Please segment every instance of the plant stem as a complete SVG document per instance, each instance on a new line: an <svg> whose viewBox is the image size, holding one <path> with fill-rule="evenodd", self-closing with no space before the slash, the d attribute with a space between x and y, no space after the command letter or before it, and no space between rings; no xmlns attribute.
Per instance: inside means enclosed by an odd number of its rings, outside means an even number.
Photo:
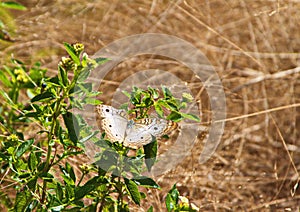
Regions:
<svg viewBox="0 0 300 212"><path fill-rule="evenodd" d="M20 86L18 82L16 80L16 82L13 86L12 90L12 94L11 99L14 105L18 102L18 94L20 91ZM12 108L9 113L7 121L7 126L9 127L9 131L10 130L14 129L13 126L11 126L12 123L10 122L14 121L12 119L14 114L14 110Z"/></svg>
<svg viewBox="0 0 300 212"><path fill-rule="evenodd" d="M51 167L50 166L50 162L52 150L52 146L51 141L54 137L55 136L54 131L56 127L58 114L59 114L61 107L60 107L63 96L61 96L57 101L53 112L52 121L50 131L48 135L48 138L47 153L45 165L43 171L44 173L48 173ZM46 194L47 183L44 179L43 184L41 204L45 202Z"/></svg>
<svg viewBox="0 0 300 212"><path fill-rule="evenodd" d="M77 185L78 186L79 186L83 179L86 174L84 171L83 174L82 174L80 179Z"/></svg>

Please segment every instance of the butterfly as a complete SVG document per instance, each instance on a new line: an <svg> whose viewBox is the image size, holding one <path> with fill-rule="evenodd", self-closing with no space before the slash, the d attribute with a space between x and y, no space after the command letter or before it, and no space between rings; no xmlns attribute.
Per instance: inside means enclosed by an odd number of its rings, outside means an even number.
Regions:
<svg viewBox="0 0 300 212"><path fill-rule="evenodd" d="M95 108L101 119L101 124L107 136L111 141L115 142L117 141L123 143L124 146L129 147L136 149L153 141L153 137L158 138L174 130L178 126L175 122L163 119L157 118L147 118L135 120L129 119L128 115L125 110L115 108L111 106L105 105L99 105Z"/></svg>

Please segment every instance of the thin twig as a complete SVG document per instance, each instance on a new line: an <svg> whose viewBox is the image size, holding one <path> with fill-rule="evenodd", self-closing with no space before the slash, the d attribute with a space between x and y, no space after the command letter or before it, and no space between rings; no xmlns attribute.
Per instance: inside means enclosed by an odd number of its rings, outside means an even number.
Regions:
<svg viewBox="0 0 300 212"><path fill-rule="evenodd" d="M296 67L296 68L283 71L272 74L268 74L259 76L255 78L251 79L247 82L242 85L237 86L236 88L232 89L232 92L235 92L246 86L253 84L255 84L265 80L272 79L277 79L286 77L293 74L300 73L300 67Z"/></svg>
<svg viewBox="0 0 300 212"><path fill-rule="evenodd" d="M286 109L296 107L300 107L300 103L294 103L296 104L285 105L287 106L282 106L261 111L253 113L247 114L240 116L229 118L221 120L217 120L216 122L233 121L246 118L254 116L261 115L267 113L273 112Z"/></svg>

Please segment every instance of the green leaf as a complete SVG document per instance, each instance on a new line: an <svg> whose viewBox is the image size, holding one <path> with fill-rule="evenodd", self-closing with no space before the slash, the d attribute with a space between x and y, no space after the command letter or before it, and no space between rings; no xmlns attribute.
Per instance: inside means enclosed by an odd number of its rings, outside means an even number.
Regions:
<svg viewBox="0 0 300 212"><path fill-rule="evenodd" d="M139 105L141 103L140 98L141 96L138 94L134 94L136 95L131 95L130 102L134 105Z"/></svg>
<svg viewBox="0 0 300 212"><path fill-rule="evenodd" d="M102 95L102 92L96 91L92 91L94 90L90 91L87 95L89 97L96 97L100 95L101 93ZM95 103L96 102L98 101L102 103L102 101L98 100L95 99Z"/></svg>
<svg viewBox="0 0 300 212"><path fill-rule="evenodd" d="M155 103L161 107L163 107L170 110L173 109L168 105L166 100L159 99L159 100Z"/></svg>
<svg viewBox="0 0 300 212"><path fill-rule="evenodd" d="M24 142L17 148L16 155L17 158L21 157L26 151L30 148L34 141L34 139L30 139Z"/></svg>
<svg viewBox="0 0 300 212"><path fill-rule="evenodd" d="M66 198L66 199L70 200L74 200L72 199L76 196L75 195L74 185L71 185L67 183L65 184Z"/></svg>
<svg viewBox="0 0 300 212"><path fill-rule="evenodd" d="M162 89L165 100L166 99L172 98L173 96L171 92L167 87L163 86L162 85Z"/></svg>
<svg viewBox="0 0 300 212"><path fill-rule="evenodd" d="M144 163L144 157L145 155L143 154L141 149L139 149L137 153L136 157L126 157L124 160L125 165L123 169L127 172L127 171L132 173L134 177L135 176L140 176L140 172Z"/></svg>
<svg viewBox="0 0 300 212"><path fill-rule="evenodd" d="M93 65L89 63L89 59L88 55L84 52L82 56L82 60L81 61L82 67L86 68L84 69L86 70L90 70L92 66Z"/></svg>
<svg viewBox="0 0 300 212"><path fill-rule="evenodd" d="M106 183L108 183L106 179L101 177L96 176L92 178L82 186L80 187L76 187L75 190L75 200L81 199L82 198L86 195L92 191L97 188L98 189L102 189L98 187L101 185L102 185L104 189L103 191L105 191L109 188L106 187Z"/></svg>
<svg viewBox="0 0 300 212"><path fill-rule="evenodd" d="M165 200L167 211L170 212L174 210L175 208L175 203L170 194L168 193L166 197L166 200Z"/></svg>
<svg viewBox="0 0 300 212"><path fill-rule="evenodd" d="M25 64L21 61L17 59L13 58L11 58L11 62L14 64L20 65L24 65Z"/></svg>
<svg viewBox="0 0 300 212"><path fill-rule="evenodd" d="M74 182L76 182L76 178L73 168L70 164L66 162L66 167L65 165L66 169L66 170L73 181Z"/></svg>
<svg viewBox="0 0 300 212"><path fill-rule="evenodd" d="M111 59L105 58L96 58L94 59L98 65L104 64L106 62L110 60Z"/></svg>
<svg viewBox="0 0 300 212"><path fill-rule="evenodd" d="M154 102L152 98L150 97L144 97L143 100L143 102L147 108L153 105Z"/></svg>
<svg viewBox="0 0 300 212"><path fill-rule="evenodd" d="M154 104L154 106L155 110L157 114L158 114L160 118L163 118L164 116L163 110L161 106L159 104L158 105L156 101Z"/></svg>
<svg viewBox="0 0 300 212"><path fill-rule="evenodd" d="M41 101L42 100L46 100L48 101L50 99L54 99L55 97L53 93L49 91L47 91L43 93L37 95L31 99L31 102Z"/></svg>
<svg viewBox="0 0 300 212"><path fill-rule="evenodd" d="M1 88L0 93L0 94L6 101L7 102L11 105L14 105L14 103L7 93L3 90Z"/></svg>
<svg viewBox="0 0 300 212"><path fill-rule="evenodd" d="M131 97L131 94L130 93L126 91L122 91L123 94L129 98Z"/></svg>
<svg viewBox="0 0 300 212"><path fill-rule="evenodd" d="M34 109L37 113L42 113L43 111L43 106L41 106L37 104L31 104L30 107L31 105L30 109Z"/></svg>
<svg viewBox="0 0 300 212"><path fill-rule="evenodd" d="M148 87L148 89L151 94L153 99L157 99L159 96L158 90L151 87Z"/></svg>
<svg viewBox="0 0 300 212"><path fill-rule="evenodd" d="M77 56L76 52L74 48L74 47L69 44L65 42L64 45L67 52L75 63L78 65L80 65L80 60L79 56Z"/></svg>
<svg viewBox="0 0 300 212"><path fill-rule="evenodd" d="M29 156L28 162L28 166L31 171L35 170L37 168L37 164L38 164L37 158L35 154L35 152L31 152Z"/></svg>
<svg viewBox="0 0 300 212"><path fill-rule="evenodd" d="M83 87L84 87L85 90L89 92L86 93L88 93L92 92L93 87L92 83L85 83L83 84L79 84Z"/></svg>
<svg viewBox="0 0 300 212"><path fill-rule="evenodd" d="M194 99L192 95L188 93L183 93L182 96L182 101L184 102L188 102L186 103L193 101L193 99Z"/></svg>
<svg viewBox="0 0 300 212"><path fill-rule="evenodd" d="M83 71L79 74L78 81L78 82L82 82L87 79L91 72L91 70L87 69Z"/></svg>
<svg viewBox="0 0 300 212"><path fill-rule="evenodd" d="M70 177L66 175L63 174L61 175L67 185L74 186L75 184L74 180Z"/></svg>
<svg viewBox="0 0 300 212"><path fill-rule="evenodd" d="M185 102L181 102L179 109L180 107L180 109L184 109L187 108L187 103Z"/></svg>
<svg viewBox="0 0 300 212"><path fill-rule="evenodd" d="M59 79L57 75L55 76L51 78L50 78L49 82L54 86L59 87L57 86L61 86L59 83Z"/></svg>
<svg viewBox="0 0 300 212"><path fill-rule="evenodd" d="M76 147L78 139L76 133L79 132L79 126L77 118L70 112L68 112L64 114L63 115L64 122L68 130L70 140L71 140Z"/></svg>
<svg viewBox="0 0 300 212"><path fill-rule="evenodd" d="M172 111L167 117L168 120L171 120L175 122L181 121L183 118L181 114L181 113L174 111Z"/></svg>
<svg viewBox="0 0 300 212"><path fill-rule="evenodd" d="M172 111L178 111L179 110L179 106L176 101L176 99L170 99L165 101L169 107Z"/></svg>
<svg viewBox="0 0 300 212"><path fill-rule="evenodd" d="M98 134L100 132L98 131L93 131L92 133L85 137L79 140L79 143L83 143L87 141L91 138Z"/></svg>
<svg viewBox="0 0 300 212"><path fill-rule="evenodd" d="M10 9L22 10L26 10L28 9L24 6L18 3L14 2L1 2L0 6L1 4L1 8L2 7Z"/></svg>
<svg viewBox="0 0 300 212"><path fill-rule="evenodd" d="M153 212L153 206L149 206L151 207L146 211L149 212Z"/></svg>
<svg viewBox="0 0 300 212"><path fill-rule="evenodd" d="M25 115L26 117L30 117L37 118L38 120L39 116L39 113L35 112L26 112Z"/></svg>
<svg viewBox="0 0 300 212"><path fill-rule="evenodd" d="M99 147L106 148L112 147L112 143L110 141L103 139L101 139L97 141L96 140L95 145Z"/></svg>
<svg viewBox="0 0 300 212"><path fill-rule="evenodd" d="M100 105L98 104L104 103L102 101L98 100L93 97L94 98L85 98L85 104L96 105Z"/></svg>
<svg viewBox="0 0 300 212"><path fill-rule="evenodd" d="M128 109L129 103L127 102L128 103L124 103L118 108L120 109L124 109L122 110L128 111Z"/></svg>
<svg viewBox="0 0 300 212"><path fill-rule="evenodd" d="M27 184L28 188L32 190L34 192L35 192L37 183L37 177L33 177L33 178L29 180Z"/></svg>
<svg viewBox="0 0 300 212"><path fill-rule="evenodd" d="M141 196L139 191L138 188L138 187L134 181L126 178L124 178L126 187L132 199L136 204L140 205Z"/></svg>
<svg viewBox="0 0 300 212"><path fill-rule="evenodd" d="M95 185L89 184L87 184L81 187L76 187L75 194L75 199L77 200L82 198L89 193L95 189Z"/></svg>
<svg viewBox="0 0 300 212"><path fill-rule="evenodd" d="M28 205L30 202L32 198L31 194L28 190L24 190L21 192L17 192L14 208L14 211L16 212L20 212L27 211L25 210Z"/></svg>
<svg viewBox="0 0 300 212"><path fill-rule="evenodd" d="M0 71L0 81L7 87L11 87L12 85L11 81L10 81L4 73L3 71Z"/></svg>
<svg viewBox="0 0 300 212"><path fill-rule="evenodd" d="M42 163L38 165L38 171L40 172L44 169L45 165L45 162L42 162Z"/></svg>
<svg viewBox="0 0 300 212"><path fill-rule="evenodd" d="M108 172L114 172L115 175L117 175L119 174L119 170L117 167L119 166L118 162L120 157L118 153L114 151L105 150L101 155L101 156L100 160L96 161L95 164L99 166L102 169Z"/></svg>
<svg viewBox="0 0 300 212"><path fill-rule="evenodd" d="M13 155L14 151L15 151L15 147L9 147L9 149L8 147L6 151L11 155Z"/></svg>
<svg viewBox="0 0 300 212"><path fill-rule="evenodd" d="M177 203L178 205L179 197L179 192L176 187L176 182L168 193L169 194L171 195L172 199L176 205Z"/></svg>
<svg viewBox="0 0 300 212"><path fill-rule="evenodd" d="M20 175L19 176L20 179L28 178L30 175L30 173L25 173Z"/></svg>
<svg viewBox="0 0 300 212"><path fill-rule="evenodd" d="M63 86L67 86L69 83L68 79L67 72L62 66L58 66L59 73L58 76L59 83Z"/></svg>
<svg viewBox="0 0 300 212"><path fill-rule="evenodd" d="M182 117L195 121L200 122L200 118L197 116L193 114L181 113L180 113Z"/></svg>
<svg viewBox="0 0 300 212"><path fill-rule="evenodd" d="M142 176L141 177L135 178L133 180L137 185L149 188L153 188L160 189L160 187L157 183L156 185L156 182L152 179L148 177Z"/></svg>
<svg viewBox="0 0 300 212"><path fill-rule="evenodd" d="M155 138L155 137L152 136L152 141L154 141L150 143L144 146L143 145L145 156L145 163L147 167L148 171L150 171L156 160L158 145L157 147L157 142Z"/></svg>
<svg viewBox="0 0 300 212"><path fill-rule="evenodd" d="M39 176L41 178L48 182L52 182L54 178L54 176L52 174L48 173L40 173Z"/></svg>
<svg viewBox="0 0 300 212"><path fill-rule="evenodd" d="M58 199L62 201L64 197L62 186L58 181L57 184L57 185L55 189L56 194L58 198Z"/></svg>

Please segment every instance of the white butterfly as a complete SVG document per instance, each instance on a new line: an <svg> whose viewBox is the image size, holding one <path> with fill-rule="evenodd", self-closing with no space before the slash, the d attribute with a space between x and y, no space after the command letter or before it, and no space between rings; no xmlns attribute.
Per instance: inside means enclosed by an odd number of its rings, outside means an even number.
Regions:
<svg viewBox="0 0 300 212"><path fill-rule="evenodd" d="M120 110L108 105L97 105L97 111L102 119L101 122L102 127L105 131L108 138L113 142L118 141L124 144L124 146L133 148L137 148L147 144L151 142L153 137L160 137L165 134L166 134L177 127L177 123L163 119L157 118L147 118L136 120L130 120L125 110Z"/></svg>

